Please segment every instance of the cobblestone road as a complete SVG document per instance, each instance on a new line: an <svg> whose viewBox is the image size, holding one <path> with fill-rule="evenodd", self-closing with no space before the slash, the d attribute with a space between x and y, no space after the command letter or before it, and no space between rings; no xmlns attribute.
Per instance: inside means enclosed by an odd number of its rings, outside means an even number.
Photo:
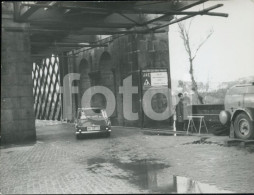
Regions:
<svg viewBox="0 0 254 195"><path fill-rule="evenodd" d="M254 192L253 177L254 179L254 154L244 149L222 146L213 143L222 139L211 137L206 142L211 144L192 144L201 137L191 136L171 136L145 135L138 129L131 129L114 127L110 138L105 138L91 137L87 139L76 140L73 125L67 124L41 125L42 123L37 127L37 143L29 145L1 147L0 154L0 192L3 194L12 194L17 193L21 194L58 193L147 193L151 192L151 186L160 184L167 181L172 180L172 175L178 175L188 177L201 182L216 185L218 188L235 192Z"/></svg>

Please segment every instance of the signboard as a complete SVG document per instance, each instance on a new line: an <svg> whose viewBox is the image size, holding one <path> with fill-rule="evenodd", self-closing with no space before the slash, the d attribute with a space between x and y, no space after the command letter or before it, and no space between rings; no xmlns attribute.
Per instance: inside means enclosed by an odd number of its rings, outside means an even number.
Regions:
<svg viewBox="0 0 254 195"><path fill-rule="evenodd" d="M148 72L143 72L142 75L142 84L144 88L150 88L151 86L151 74Z"/></svg>
<svg viewBox="0 0 254 195"><path fill-rule="evenodd" d="M168 76L167 69L145 69L147 70L142 70L142 85L144 89L147 89L151 87L159 87L164 86L168 87Z"/></svg>
<svg viewBox="0 0 254 195"><path fill-rule="evenodd" d="M151 86L168 86L168 77L167 72L152 72L151 75Z"/></svg>

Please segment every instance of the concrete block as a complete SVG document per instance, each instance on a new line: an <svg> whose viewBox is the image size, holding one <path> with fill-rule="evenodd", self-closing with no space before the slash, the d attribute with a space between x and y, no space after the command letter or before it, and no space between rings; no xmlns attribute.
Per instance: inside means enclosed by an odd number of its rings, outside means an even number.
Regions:
<svg viewBox="0 0 254 195"><path fill-rule="evenodd" d="M20 108L22 108L33 107L34 103L34 97L32 96L28 96L24 97L20 97Z"/></svg>
<svg viewBox="0 0 254 195"><path fill-rule="evenodd" d="M30 43L29 36L27 33L21 32L3 32L2 36L4 40L3 42L3 46L8 49L6 50L9 51L26 51L30 51L30 47L27 45Z"/></svg>
<svg viewBox="0 0 254 195"><path fill-rule="evenodd" d="M30 74L31 76L32 72L32 63L22 62L20 62L17 66L17 72L21 74Z"/></svg>
<svg viewBox="0 0 254 195"><path fill-rule="evenodd" d="M4 144L21 143L32 142L36 141L36 133L35 129L27 129L26 131L22 131L16 130L15 132L11 133L4 134L1 138L1 143Z"/></svg>
<svg viewBox="0 0 254 195"><path fill-rule="evenodd" d="M18 86L18 93L17 93L20 97L24 97L31 96L29 97L33 96L33 86L31 85L21 85L23 86Z"/></svg>
<svg viewBox="0 0 254 195"><path fill-rule="evenodd" d="M25 37L28 36L24 34L26 33L16 33L15 35L16 41L17 39L16 44L16 51L27 51L27 48L25 46L25 41L26 43Z"/></svg>
<svg viewBox="0 0 254 195"><path fill-rule="evenodd" d="M9 63L11 63L16 62L14 60L15 56L12 55L12 52L7 51L7 50L6 46L3 50L2 48L1 61L1 63L4 64L8 63L7 64L10 65Z"/></svg>
<svg viewBox="0 0 254 195"><path fill-rule="evenodd" d="M35 118L34 113L33 107L29 108L25 108L17 109L13 110L13 119L16 120L29 119L33 119Z"/></svg>
<svg viewBox="0 0 254 195"><path fill-rule="evenodd" d="M11 109L4 109L6 110L1 109L1 123L4 122L14 121L13 120L13 110Z"/></svg>
<svg viewBox="0 0 254 195"><path fill-rule="evenodd" d="M17 120L13 122L1 122L1 142L2 144L19 143L17 142L23 143L27 141L34 141L36 140L35 121L34 119L29 119L25 120Z"/></svg>
<svg viewBox="0 0 254 195"><path fill-rule="evenodd" d="M1 42L1 53L2 55L1 56L2 58L6 56L7 50L6 49L8 44L6 40L7 39L3 39L2 37Z"/></svg>
<svg viewBox="0 0 254 195"><path fill-rule="evenodd" d="M30 40L28 36L24 37L23 47L25 52L26 51L30 52L31 50L31 45Z"/></svg>
<svg viewBox="0 0 254 195"><path fill-rule="evenodd" d="M1 108L4 109L8 109L19 108L20 104L19 98L9 98L5 97L7 98L1 98Z"/></svg>
<svg viewBox="0 0 254 195"><path fill-rule="evenodd" d="M2 62L1 76L2 75L12 75L16 74L16 68L11 61L9 62Z"/></svg>
<svg viewBox="0 0 254 195"><path fill-rule="evenodd" d="M11 134L7 133L9 134L2 134L2 133L1 131L2 136L1 137L1 144L11 144L17 142L16 140L20 139L18 138L20 137L16 134L15 133Z"/></svg>
<svg viewBox="0 0 254 195"><path fill-rule="evenodd" d="M30 74L22 74L18 75L17 79L18 81L18 85L33 85L32 75Z"/></svg>
<svg viewBox="0 0 254 195"><path fill-rule="evenodd" d="M18 130L24 132L29 129L35 129L35 119L25 119L21 120L14 121L17 122L18 126Z"/></svg>
<svg viewBox="0 0 254 195"><path fill-rule="evenodd" d="M23 132L22 141L23 142L37 141L36 140L36 132L35 128L33 129L27 129L27 130Z"/></svg>
<svg viewBox="0 0 254 195"><path fill-rule="evenodd" d="M17 123L13 122L1 121L1 137L3 137L8 134L11 134L18 129Z"/></svg>
<svg viewBox="0 0 254 195"><path fill-rule="evenodd" d="M17 97L18 95L18 89L20 89L16 86L7 86L1 85L1 97Z"/></svg>
<svg viewBox="0 0 254 195"><path fill-rule="evenodd" d="M18 83L18 79L17 76L14 76L9 74L7 75L2 75L1 78L1 83L6 86L12 85L16 85Z"/></svg>

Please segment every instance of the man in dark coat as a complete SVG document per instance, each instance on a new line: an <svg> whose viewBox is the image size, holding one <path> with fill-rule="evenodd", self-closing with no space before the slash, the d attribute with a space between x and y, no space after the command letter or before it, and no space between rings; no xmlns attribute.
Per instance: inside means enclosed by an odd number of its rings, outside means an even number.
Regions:
<svg viewBox="0 0 254 195"><path fill-rule="evenodd" d="M179 101L177 105L176 106L176 130L179 131L183 131L184 129L184 109L183 98L183 94L181 93L178 94L179 100Z"/></svg>

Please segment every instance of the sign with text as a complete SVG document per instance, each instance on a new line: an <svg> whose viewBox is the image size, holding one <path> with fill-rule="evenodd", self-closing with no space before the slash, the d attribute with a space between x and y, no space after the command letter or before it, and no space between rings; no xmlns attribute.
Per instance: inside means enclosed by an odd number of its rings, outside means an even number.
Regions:
<svg viewBox="0 0 254 195"><path fill-rule="evenodd" d="M142 83L143 89L147 89L151 87L157 87L168 86L168 76L167 69L145 69L147 70L142 70Z"/></svg>
<svg viewBox="0 0 254 195"><path fill-rule="evenodd" d="M168 77L167 72L152 72L151 75L151 86L168 86Z"/></svg>

